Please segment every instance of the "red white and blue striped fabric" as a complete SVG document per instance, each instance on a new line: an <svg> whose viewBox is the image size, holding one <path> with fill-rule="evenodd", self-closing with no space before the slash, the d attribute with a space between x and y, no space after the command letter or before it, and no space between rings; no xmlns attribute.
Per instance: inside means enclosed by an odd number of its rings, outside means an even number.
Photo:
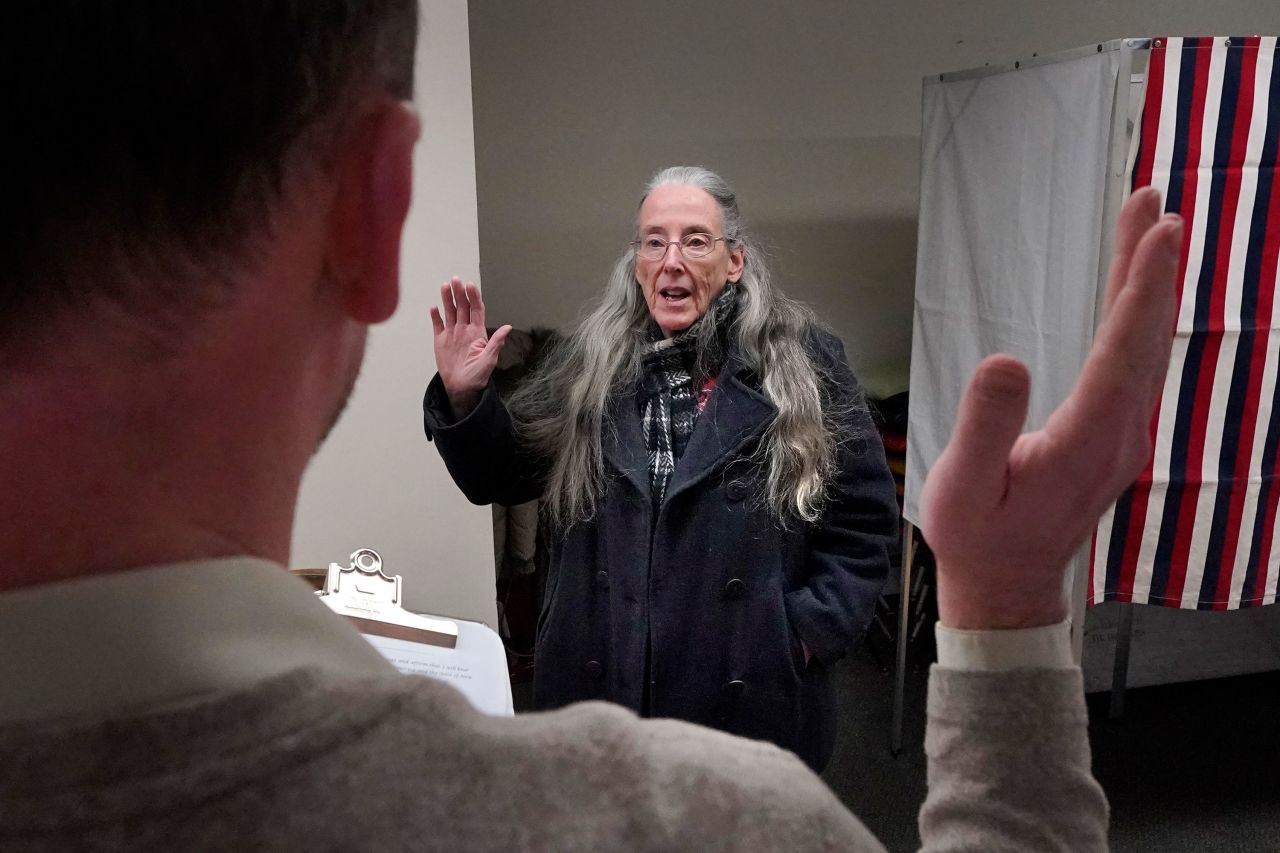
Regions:
<svg viewBox="0 0 1280 853"><path fill-rule="evenodd" d="M1090 564L1089 602L1122 601L1195 609L1229 609L1275 603L1280 570L1280 543L1275 535L1280 489L1280 300L1276 299L1277 253L1280 248L1280 188L1276 168L1280 131L1280 70L1274 37L1153 39L1131 181L1134 189L1151 183L1164 192L1166 208L1185 219L1176 334L1171 365L1152 425L1155 450L1145 471L1102 520L1094 535Z"/></svg>

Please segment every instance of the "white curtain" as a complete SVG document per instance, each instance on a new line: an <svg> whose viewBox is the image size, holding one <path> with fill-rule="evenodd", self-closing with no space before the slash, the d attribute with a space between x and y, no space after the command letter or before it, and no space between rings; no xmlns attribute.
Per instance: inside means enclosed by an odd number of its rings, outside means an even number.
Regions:
<svg viewBox="0 0 1280 853"><path fill-rule="evenodd" d="M1006 352L1027 363L1033 378L1028 428L1038 427L1071 389L1092 340L1096 305L1103 285L1099 273L1106 208L1107 173L1121 51L1107 50L1030 67L925 80L923 95L922 170L910 390L905 506L906 519L919 524L919 495L926 474L943 449L951 431L959 398L976 364L989 353Z"/></svg>

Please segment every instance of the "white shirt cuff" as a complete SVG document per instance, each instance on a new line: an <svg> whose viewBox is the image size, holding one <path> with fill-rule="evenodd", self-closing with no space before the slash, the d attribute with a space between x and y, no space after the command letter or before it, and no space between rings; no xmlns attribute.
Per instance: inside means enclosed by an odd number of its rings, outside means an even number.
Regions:
<svg viewBox="0 0 1280 853"><path fill-rule="evenodd" d="M977 671L1002 671L1016 669L1063 669L1075 667L1070 640L1070 622L1065 620L1057 624L1025 629L991 630L987 631L952 629L937 622L936 629L938 664L946 668Z"/></svg>

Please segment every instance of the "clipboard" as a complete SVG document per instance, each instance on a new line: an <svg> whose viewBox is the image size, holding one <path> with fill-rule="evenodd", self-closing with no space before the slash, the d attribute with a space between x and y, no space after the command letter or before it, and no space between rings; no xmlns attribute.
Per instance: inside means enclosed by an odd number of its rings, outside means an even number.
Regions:
<svg viewBox="0 0 1280 853"><path fill-rule="evenodd" d="M426 676L444 682L459 690L479 711L498 716L511 716L514 712L505 648L498 634L483 623L424 615L407 611L402 607L402 577L385 573L381 556L374 549L362 548L352 553L348 567L331 563L318 597L333 611L347 618L384 657L403 673Z"/></svg>

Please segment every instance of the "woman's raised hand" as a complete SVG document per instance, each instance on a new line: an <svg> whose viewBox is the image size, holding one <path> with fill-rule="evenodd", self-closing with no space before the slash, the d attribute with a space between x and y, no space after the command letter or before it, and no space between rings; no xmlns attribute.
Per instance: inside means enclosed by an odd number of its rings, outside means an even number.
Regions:
<svg viewBox="0 0 1280 853"><path fill-rule="evenodd" d="M485 324L485 309L479 287L473 282L463 283L460 278L454 277L441 286L441 309L433 306L430 310L433 329L436 364L455 416L464 417L477 405L493 371L511 326L504 325L489 336Z"/></svg>

